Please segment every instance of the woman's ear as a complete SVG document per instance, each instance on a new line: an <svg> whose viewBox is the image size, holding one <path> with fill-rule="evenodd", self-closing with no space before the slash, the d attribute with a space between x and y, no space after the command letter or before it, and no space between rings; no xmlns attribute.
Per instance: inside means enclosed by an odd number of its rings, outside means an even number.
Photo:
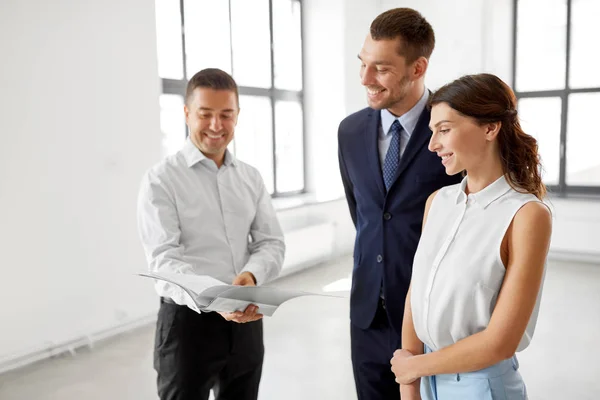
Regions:
<svg viewBox="0 0 600 400"><path fill-rule="evenodd" d="M497 137L500 131L501 127L501 123L499 120L498 122L488 123L486 129L486 140L491 141L495 140Z"/></svg>

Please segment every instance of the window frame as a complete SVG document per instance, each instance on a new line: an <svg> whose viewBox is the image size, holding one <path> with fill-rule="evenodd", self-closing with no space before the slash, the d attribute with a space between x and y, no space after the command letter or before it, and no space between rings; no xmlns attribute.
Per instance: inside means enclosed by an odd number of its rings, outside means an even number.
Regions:
<svg viewBox="0 0 600 400"><path fill-rule="evenodd" d="M273 184L274 191L270 196L274 198L295 196L306 193L306 179L307 175L306 154L306 122L304 100L305 76L304 40L304 17L303 2L299 0L291 0L298 2L300 9L300 34L301 44L300 55L302 66L302 89L298 91L294 90L279 89L275 87L274 31L273 26L273 2L278 0L269 0L269 18L271 66L271 89L238 85L239 96L245 95L269 98L272 109L272 119L271 117L273 152L272 156ZM303 172L302 189L294 191L280 192L277 187L277 158L275 112L275 103L280 100L297 102L300 106L302 113L302 153ZM187 66L185 28L185 7L184 0L179 0L181 23L181 38L183 69L183 79L161 78L162 88L162 94L171 94L185 96L187 84ZM233 52L231 29L232 13L232 7L231 0L227 0L229 8L230 51ZM231 66L232 76L235 72L233 66L233 53L231 59ZM186 126L185 136L187 139L188 131Z"/></svg>
<svg viewBox="0 0 600 400"><path fill-rule="evenodd" d="M513 18L512 69L512 84L517 100L528 98L540 98L557 97L561 99L561 110L559 174L559 180L558 185L547 185L550 194L562 197L566 197L570 195L586 195L600 196L600 184L596 186L567 185L566 181L567 151L567 134L569 103L569 96L572 94L587 93L600 93L600 87L590 87L574 89L569 87L569 82L571 55L571 34L572 0L567 0L566 48L565 55L565 60L566 64L564 82L564 88L555 90L519 91L516 85L517 79L517 53L518 39L517 35L518 13L518 4L519 0L513 0Z"/></svg>

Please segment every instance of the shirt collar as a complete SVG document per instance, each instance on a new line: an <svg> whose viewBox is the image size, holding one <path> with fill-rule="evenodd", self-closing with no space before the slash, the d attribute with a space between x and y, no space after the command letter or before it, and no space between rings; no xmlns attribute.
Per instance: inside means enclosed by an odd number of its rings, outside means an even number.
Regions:
<svg viewBox="0 0 600 400"><path fill-rule="evenodd" d="M382 109L381 112L382 133L384 137L388 135L391 127L394 121L398 120L402 127L407 133L409 137L410 137L415 129L421 114L426 107L429 96L429 91L426 87L420 100L407 112L399 117L394 116L393 114L386 109Z"/></svg>
<svg viewBox="0 0 600 400"><path fill-rule="evenodd" d="M189 168L200 162L204 162L206 160L213 162L205 156L191 141L189 137L188 137L181 151L186 163ZM237 161L234 155L227 149L225 153L224 165L229 166L237 166Z"/></svg>
<svg viewBox="0 0 600 400"><path fill-rule="evenodd" d="M227 149L225 153L224 165L233 167L237 166L237 160L235 156Z"/></svg>
<svg viewBox="0 0 600 400"><path fill-rule="evenodd" d="M494 182L478 192L469 195L468 197L476 204L478 204L485 209L493 202L511 190L511 187L504 174ZM468 180L468 176L465 176L462 181L457 191L456 202L457 204L466 202L467 198L465 191Z"/></svg>

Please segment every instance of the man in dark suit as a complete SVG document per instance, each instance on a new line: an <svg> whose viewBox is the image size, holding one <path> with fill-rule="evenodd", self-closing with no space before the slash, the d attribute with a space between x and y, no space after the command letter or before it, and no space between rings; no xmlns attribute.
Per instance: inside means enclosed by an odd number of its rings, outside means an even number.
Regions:
<svg viewBox="0 0 600 400"><path fill-rule="evenodd" d="M369 107L350 115L341 122L338 135L340 169L351 216L357 231L350 305L352 363L359 400L386 400L400 397L399 388L390 369L390 361L395 350L401 348L401 332L405 301L411 278L413 260L421 232L424 209L428 196L439 188L459 182L460 176L447 176L438 156L426 148L432 132L428 128L430 113L427 107L429 92L424 85L424 78L435 41L432 26L416 11L405 7L384 12L374 20L359 56L361 63L361 84L366 87ZM410 390L418 391L417 383Z"/></svg>

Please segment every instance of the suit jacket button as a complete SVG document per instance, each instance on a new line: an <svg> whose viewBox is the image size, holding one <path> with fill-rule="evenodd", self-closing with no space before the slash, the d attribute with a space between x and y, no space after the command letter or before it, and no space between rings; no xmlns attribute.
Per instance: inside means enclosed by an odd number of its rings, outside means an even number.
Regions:
<svg viewBox="0 0 600 400"><path fill-rule="evenodd" d="M392 217L393 216L389 213L387 212L383 214L384 220L389 221Z"/></svg>
<svg viewBox="0 0 600 400"><path fill-rule="evenodd" d="M378 255L377 258L377 262L380 263L383 261L383 257L380 255Z"/></svg>

